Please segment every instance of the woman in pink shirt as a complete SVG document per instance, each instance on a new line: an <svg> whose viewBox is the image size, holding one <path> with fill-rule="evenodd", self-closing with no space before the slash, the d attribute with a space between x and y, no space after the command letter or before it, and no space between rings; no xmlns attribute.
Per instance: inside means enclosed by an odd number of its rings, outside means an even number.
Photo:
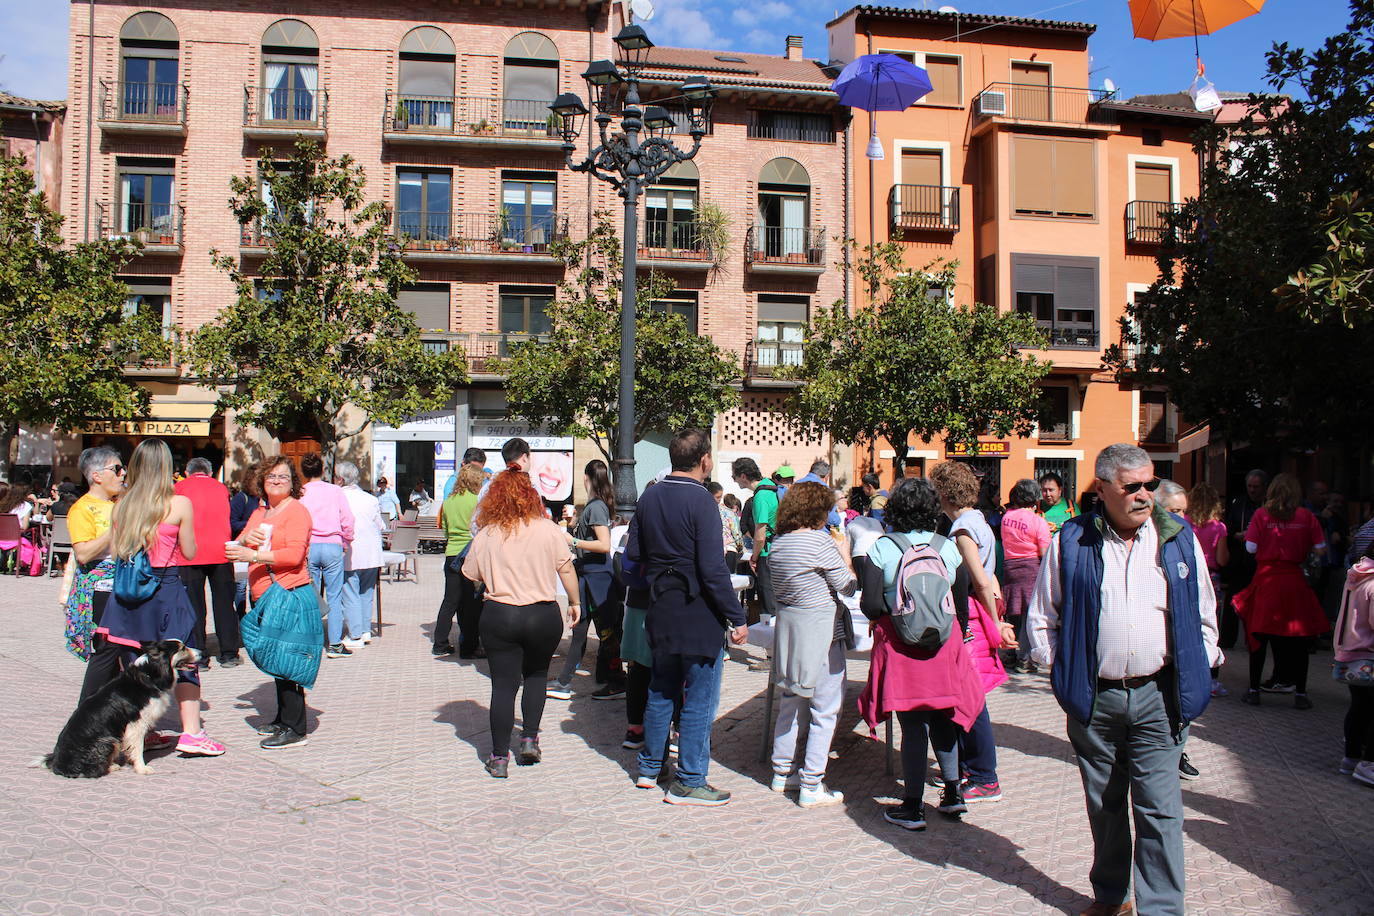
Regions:
<svg viewBox="0 0 1374 916"><path fill-rule="evenodd" d="M1224 511L1221 499L1214 487L1204 481L1196 484L1187 496L1187 515L1201 546L1219 609L1226 607L1226 597L1219 571L1230 563L1227 539L1227 529L1222 517ZM1219 682L1219 666L1212 669L1212 697L1226 696L1229 691Z"/></svg>
<svg viewBox="0 0 1374 916"><path fill-rule="evenodd" d="M343 642L343 600L345 548L354 538L354 517L343 489L323 480L323 461L321 455L311 453L300 459L301 476L306 480L300 502L309 511L312 521L308 564L312 580L317 590L323 580L328 608L326 654L328 658L349 657L353 653ZM349 634L356 638L363 634Z"/></svg>
<svg viewBox="0 0 1374 916"><path fill-rule="evenodd" d="M1003 517L1001 524L1001 537L1004 555L1005 582L1003 591L1006 618L1014 624L1019 645L1015 660L1008 668L1013 671L1035 672L1038 668L1029 657L1029 646L1025 632L1026 614L1032 598L1041 558L1050 546L1051 536L1050 524L1036 510L1041 494L1040 486L1033 479L1021 479L1013 487L1009 497L1011 508Z"/></svg>

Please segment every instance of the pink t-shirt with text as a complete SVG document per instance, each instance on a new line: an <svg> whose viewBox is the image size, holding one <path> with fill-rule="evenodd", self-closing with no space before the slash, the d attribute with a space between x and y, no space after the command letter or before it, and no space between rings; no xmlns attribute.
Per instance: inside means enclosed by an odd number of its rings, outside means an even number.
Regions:
<svg viewBox="0 0 1374 916"><path fill-rule="evenodd" d="M1275 561L1303 563L1314 547L1325 544L1325 536L1320 523L1314 514L1304 508L1299 507L1291 519L1284 521L1277 520L1264 508L1259 509L1253 517L1245 535L1245 541L1257 544L1256 558L1258 562Z"/></svg>
<svg viewBox="0 0 1374 916"><path fill-rule="evenodd" d="M1008 512L1003 518L1001 524L1001 532L1004 555L1007 559L1039 558L1049 547L1051 542L1051 531L1048 522L1031 508L1020 508Z"/></svg>

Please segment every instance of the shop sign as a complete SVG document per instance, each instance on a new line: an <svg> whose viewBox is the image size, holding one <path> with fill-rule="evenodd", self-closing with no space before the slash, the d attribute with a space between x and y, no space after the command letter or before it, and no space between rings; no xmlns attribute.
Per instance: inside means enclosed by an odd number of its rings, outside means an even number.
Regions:
<svg viewBox="0 0 1374 916"><path fill-rule="evenodd" d="M966 443L948 443L946 449L946 457L951 458L971 457L988 458L1009 458L1011 454L1010 441L993 441L991 442L979 442L976 455Z"/></svg>
<svg viewBox="0 0 1374 916"><path fill-rule="evenodd" d="M475 422L473 426L472 445L487 450L499 450L507 440L516 437L524 438L529 444L532 451L571 451L574 447L574 437L552 436L542 429L532 430L526 425L516 422L498 421L496 422Z"/></svg>
<svg viewBox="0 0 1374 916"><path fill-rule="evenodd" d="M129 420L89 421L80 428L79 432L83 434L103 434L112 435L209 437L210 433L210 421L150 419L151 420Z"/></svg>

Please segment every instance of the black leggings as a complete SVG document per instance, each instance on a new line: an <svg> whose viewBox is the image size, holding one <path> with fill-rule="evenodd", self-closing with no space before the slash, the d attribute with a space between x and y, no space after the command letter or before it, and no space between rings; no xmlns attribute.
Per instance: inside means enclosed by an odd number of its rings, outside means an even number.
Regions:
<svg viewBox="0 0 1374 916"><path fill-rule="evenodd" d="M1306 692L1309 661L1307 637L1285 637L1263 634L1254 634L1260 646L1249 655L1250 689L1258 690L1262 679L1267 646L1272 646L1274 654L1273 681L1280 683L1293 684L1299 694Z"/></svg>
<svg viewBox="0 0 1374 916"><path fill-rule="evenodd" d="M1351 702L1344 721L1345 756L1358 760L1374 760L1374 686L1349 685Z"/></svg>
<svg viewBox="0 0 1374 916"><path fill-rule="evenodd" d="M296 682L276 677L275 682L277 696L278 712L274 721L300 735L306 734L306 705L304 688Z"/></svg>
<svg viewBox="0 0 1374 916"><path fill-rule="evenodd" d="M487 652L491 681L490 725L492 737L492 756L503 757L509 754L510 735L514 724L515 697L523 681L524 688L521 703L522 737L537 737L545 704L549 664L562 636L563 627L558 605L551 601L518 607L487 599L482 611L480 625L481 641Z"/></svg>
<svg viewBox="0 0 1374 916"><path fill-rule="evenodd" d="M117 677L121 669L121 663L124 647L107 641L103 636L95 635L93 639L93 651L87 662L79 697L78 704L84 701ZM96 627L100 624L106 604L111 594L109 591L95 591L92 600L92 616Z"/></svg>
<svg viewBox="0 0 1374 916"><path fill-rule="evenodd" d="M445 586L442 601L437 615L433 636L433 645L441 647L451 645L450 636L455 615L458 621L459 635L458 649L461 655L472 655L479 647L479 625L481 605L477 597L476 584L461 573L462 557L446 557L444 568Z"/></svg>

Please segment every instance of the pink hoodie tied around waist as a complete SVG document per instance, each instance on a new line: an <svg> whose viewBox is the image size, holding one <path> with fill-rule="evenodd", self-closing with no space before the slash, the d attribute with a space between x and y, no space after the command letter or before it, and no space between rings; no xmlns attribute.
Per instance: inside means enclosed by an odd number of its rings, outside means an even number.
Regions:
<svg viewBox="0 0 1374 916"><path fill-rule="evenodd" d="M1337 662L1349 662L1363 659L1374 658L1374 559L1362 558L1348 571L1340 614L1333 638L1334 657Z"/></svg>

